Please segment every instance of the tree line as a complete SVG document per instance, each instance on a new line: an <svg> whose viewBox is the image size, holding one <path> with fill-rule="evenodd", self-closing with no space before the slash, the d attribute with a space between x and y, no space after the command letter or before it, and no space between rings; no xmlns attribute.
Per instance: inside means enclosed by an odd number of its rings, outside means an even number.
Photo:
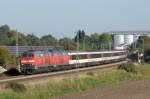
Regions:
<svg viewBox="0 0 150 99"><path fill-rule="evenodd" d="M16 39L18 36L18 45L21 46L54 46L52 47L66 50L76 50L78 46L78 50L93 50L108 49L110 44L112 40L112 36L110 34L106 33L101 34L97 33L95 33L91 35L87 35L84 30L78 30L75 37L73 38L64 37L59 39L55 38L53 35L49 34L45 35L41 37L39 37L34 34L27 34L25 35L24 33L18 32L15 30L11 30L9 26L7 25L2 25L4 26L0 26L0 45L11 46L16 46Z"/></svg>

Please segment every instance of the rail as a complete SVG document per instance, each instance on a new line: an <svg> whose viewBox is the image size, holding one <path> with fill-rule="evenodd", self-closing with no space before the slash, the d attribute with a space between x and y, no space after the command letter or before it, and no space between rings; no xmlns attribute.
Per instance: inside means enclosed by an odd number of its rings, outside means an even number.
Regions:
<svg viewBox="0 0 150 99"><path fill-rule="evenodd" d="M106 68L114 66L125 63L127 63L127 61L123 61L115 63L114 63L102 65L90 67L82 68L75 69L62 71L53 72L40 74L32 75L17 77L5 79L0 80L0 83L3 83L15 81L21 81L26 80L35 79L43 77L48 77L62 75L73 73L82 72L86 71L95 70L99 69Z"/></svg>

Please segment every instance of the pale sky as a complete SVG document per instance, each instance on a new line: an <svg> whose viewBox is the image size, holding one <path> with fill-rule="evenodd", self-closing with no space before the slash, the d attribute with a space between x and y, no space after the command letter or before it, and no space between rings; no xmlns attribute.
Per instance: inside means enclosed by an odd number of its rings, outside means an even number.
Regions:
<svg viewBox="0 0 150 99"><path fill-rule="evenodd" d="M19 31L27 34L32 33L39 36L48 34L49 33L53 34L54 36L59 38L65 36L69 36L73 37L74 36L76 31L80 29L84 29L86 33L91 34L95 32L101 33L102 32L113 31L142 30L150 30L150 0L0 0L0 25L4 25L5 24L9 25L12 29L16 29Z"/></svg>

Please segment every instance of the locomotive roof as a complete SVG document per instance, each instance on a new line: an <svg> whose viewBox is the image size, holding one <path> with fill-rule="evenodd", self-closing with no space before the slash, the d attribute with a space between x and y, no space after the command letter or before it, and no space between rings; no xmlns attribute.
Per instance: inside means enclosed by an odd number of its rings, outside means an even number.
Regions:
<svg viewBox="0 0 150 99"><path fill-rule="evenodd" d="M28 53L33 52L53 52L56 53L54 52L59 53L63 53L61 52L66 53L68 53L68 51L62 50L29 50L23 53L27 53L30 52Z"/></svg>

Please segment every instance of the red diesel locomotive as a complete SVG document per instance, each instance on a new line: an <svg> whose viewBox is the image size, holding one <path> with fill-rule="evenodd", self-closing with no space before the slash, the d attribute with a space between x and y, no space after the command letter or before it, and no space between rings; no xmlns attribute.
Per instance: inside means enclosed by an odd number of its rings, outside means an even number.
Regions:
<svg viewBox="0 0 150 99"><path fill-rule="evenodd" d="M78 68L83 67L90 66L101 65L99 64L109 63L113 62L122 61L126 59L125 51L108 51L90 52L71 52L67 51L45 50L32 50L25 52L21 55L20 62L20 67L21 73L26 74L32 74L36 73L47 72L59 70L62 70L76 68L76 66L78 66ZM76 65L77 63L78 65Z"/></svg>

